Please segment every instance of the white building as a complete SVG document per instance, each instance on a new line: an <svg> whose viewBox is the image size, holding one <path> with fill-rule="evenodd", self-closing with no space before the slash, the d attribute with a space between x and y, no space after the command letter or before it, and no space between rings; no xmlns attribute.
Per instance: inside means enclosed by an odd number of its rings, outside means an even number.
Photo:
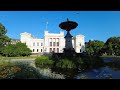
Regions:
<svg viewBox="0 0 120 90"><path fill-rule="evenodd" d="M65 48L65 43L64 32L61 32L57 34L55 33L49 33L48 31L44 31L44 38L42 39L35 38L29 33L25 32L20 34L21 36L20 35L20 40L22 43L26 43L27 46L31 49L33 54L39 54L48 53L53 51L57 53L61 53L63 52L63 48ZM75 35L77 36L73 37L72 42L74 50L75 48L76 53L82 53L85 49L85 45L84 36L82 35Z"/></svg>

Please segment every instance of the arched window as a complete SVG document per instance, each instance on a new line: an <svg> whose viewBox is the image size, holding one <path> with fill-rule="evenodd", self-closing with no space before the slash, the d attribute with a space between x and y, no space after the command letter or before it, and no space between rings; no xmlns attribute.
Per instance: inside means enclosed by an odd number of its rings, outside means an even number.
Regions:
<svg viewBox="0 0 120 90"><path fill-rule="evenodd" d="M42 53L42 48L41 51Z"/></svg>
<svg viewBox="0 0 120 90"><path fill-rule="evenodd" d="M39 49L37 49L37 52L39 52Z"/></svg>
<svg viewBox="0 0 120 90"><path fill-rule="evenodd" d="M35 52L35 49L33 49L33 52Z"/></svg>

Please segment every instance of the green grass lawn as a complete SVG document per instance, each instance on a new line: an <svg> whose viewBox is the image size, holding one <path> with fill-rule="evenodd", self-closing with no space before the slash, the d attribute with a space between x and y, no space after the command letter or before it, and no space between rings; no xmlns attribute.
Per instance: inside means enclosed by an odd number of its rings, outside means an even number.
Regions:
<svg viewBox="0 0 120 90"><path fill-rule="evenodd" d="M100 56L103 58L109 57L114 58L120 58L120 56Z"/></svg>
<svg viewBox="0 0 120 90"><path fill-rule="evenodd" d="M4 60L8 60L15 59L28 59L37 58L39 56L30 56L26 57L28 56L24 57L2 57L4 56L0 57L1 58Z"/></svg>

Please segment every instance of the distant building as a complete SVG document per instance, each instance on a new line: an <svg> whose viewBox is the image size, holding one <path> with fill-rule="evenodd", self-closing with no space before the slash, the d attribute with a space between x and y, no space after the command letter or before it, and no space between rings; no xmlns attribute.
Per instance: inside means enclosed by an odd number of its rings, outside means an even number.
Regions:
<svg viewBox="0 0 120 90"><path fill-rule="evenodd" d="M11 44L17 44L15 43L20 42L20 39L12 39L11 42Z"/></svg>
<svg viewBox="0 0 120 90"><path fill-rule="evenodd" d="M38 38L34 38L32 35L32 34L25 32L20 34L20 40L21 42L26 44L32 51L32 54L38 54L49 53L53 51L57 53L61 53L63 52L63 48L65 48L65 43L64 32L56 33L58 34L54 33L49 33L48 31L44 31L44 38L42 39ZM85 46L84 35L75 35L77 36L73 37L72 43L73 45L74 50L75 48L76 53L83 53L81 52L85 51Z"/></svg>

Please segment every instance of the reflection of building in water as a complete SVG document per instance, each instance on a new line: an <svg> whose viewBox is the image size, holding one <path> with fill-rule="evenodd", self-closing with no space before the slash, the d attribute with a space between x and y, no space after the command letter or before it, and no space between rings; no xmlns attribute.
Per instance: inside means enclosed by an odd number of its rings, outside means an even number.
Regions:
<svg viewBox="0 0 120 90"><path fill-rule="evenodd" d="M55 33L50 33L47 31L45 31L44 34L44 38L42 39L38 38L34 38L30 33L25 32L20 34L21 36L20 35L20 40L22 43L26 43L27 46L31 49L33 54L42 53L40 54L52 52L53 51L57 53L61 53L63 52L63 48L65 48L65 43L64 32L61 32L57 34ZM83 35L75 35L77 36L73 37L72 42L74 48L77 53L81 53L85 50L85 46L84 37Z"/></svg>

